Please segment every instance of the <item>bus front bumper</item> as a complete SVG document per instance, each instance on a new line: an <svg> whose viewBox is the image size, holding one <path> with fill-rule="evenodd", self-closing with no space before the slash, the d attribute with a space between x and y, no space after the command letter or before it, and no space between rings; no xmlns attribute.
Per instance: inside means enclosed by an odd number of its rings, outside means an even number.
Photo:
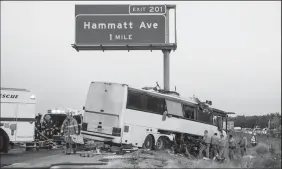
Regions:
<svg viewBox="0 0 282 169"><path fill-rule="evenodd" d="M99 133L95 132L87 131L81 131L81 135L82 134L84 139L88 139L93 140L106 142L121 143L121 137L114 136L106 134Z"/></svg>

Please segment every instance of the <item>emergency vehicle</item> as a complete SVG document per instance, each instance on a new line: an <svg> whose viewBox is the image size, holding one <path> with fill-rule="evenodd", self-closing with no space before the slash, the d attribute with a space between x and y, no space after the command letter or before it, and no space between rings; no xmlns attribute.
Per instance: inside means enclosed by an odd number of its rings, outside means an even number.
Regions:
<svg viewBox="0 0 282 169"><path fill-rule="evenodd" d="M206 113L202 111L198 111L198 103L190 99L185 99L173 94L166 94L151 90L134 88L124 84L100 82L92 82L89 88L84 109L84 114L82 128L81 132L85 140L95 140L108 143L123 144L131 144L136 147L143 147L147 149L164 149L166 144L167 140L173 141L179 134L184 133L196 139L202 138L206 129L208 133L211 137L217 132L219 137L221 132L226 137L227 114L221 110L213 108L213 114Z"/></svg>
<svg viewBox="0 0 282 169"><path fill-rule="evenodd" d="M34 141L35 121L36 102L35 97L29 90L23 89L5 88L1 88L1 106L0 127L1 125L0 132L0 152L4 152L6 153L15 145L19 144L27 148L31 145L31 147L35 145Z"/></svg>

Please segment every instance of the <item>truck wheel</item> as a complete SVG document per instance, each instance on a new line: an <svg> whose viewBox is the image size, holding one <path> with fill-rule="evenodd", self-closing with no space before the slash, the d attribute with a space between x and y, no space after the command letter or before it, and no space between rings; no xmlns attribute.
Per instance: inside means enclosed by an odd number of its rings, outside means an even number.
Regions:
<svg viewBox="0 0 282 169"><path fill-rule="evenodd" d="M5 131L0 128L0 152L8 153L9 149L9 141L10 143L9 137Z"/></svg>
<svg viewBox="0 0 282 169"><path fill-rule="evenodd" d="M165 149L166 145L166 141L164 137L159 137L159 139L157 141L155 146L157 150L161 150Z"/></svg>
<svg viewBox="0 0 282 169"><path fill-rule="evenodd" d="M143 148L147 149L152 150L154 146L154 140L152 135L148 135L145 140L143 146Z"/></svg>

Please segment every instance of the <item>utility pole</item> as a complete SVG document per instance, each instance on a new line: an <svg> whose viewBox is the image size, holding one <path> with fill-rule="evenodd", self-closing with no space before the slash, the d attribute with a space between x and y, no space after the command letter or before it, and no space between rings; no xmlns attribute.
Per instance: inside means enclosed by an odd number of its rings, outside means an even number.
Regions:
<svg viewBox="0 0 282 169"><path fill-rule="evenodd" d="M164 90L169 91L170 89L170 54L171 50L169 49L164 49L163 51L162 49L163 55L163 76L164 86ZM170 9L167 5L166 20L166 35L165 40L166 38L166 43L169 43L169 13Z"/></svg>

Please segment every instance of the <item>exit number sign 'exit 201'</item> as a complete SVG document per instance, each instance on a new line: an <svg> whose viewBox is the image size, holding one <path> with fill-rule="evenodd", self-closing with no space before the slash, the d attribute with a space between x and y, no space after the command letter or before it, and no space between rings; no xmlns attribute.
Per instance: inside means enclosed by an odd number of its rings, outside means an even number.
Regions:
<svg viewBox="0 0 282 169"><path fill-rule="evenodd" d="M123 45L146 44L152 45L157 44L163 44L167 43L166 40L166 6L164 5L75 5L75 23L76 21L75 30L75 44L83 46L84 45L88 46L95 45L93 46L104 45Z"/></svg>

